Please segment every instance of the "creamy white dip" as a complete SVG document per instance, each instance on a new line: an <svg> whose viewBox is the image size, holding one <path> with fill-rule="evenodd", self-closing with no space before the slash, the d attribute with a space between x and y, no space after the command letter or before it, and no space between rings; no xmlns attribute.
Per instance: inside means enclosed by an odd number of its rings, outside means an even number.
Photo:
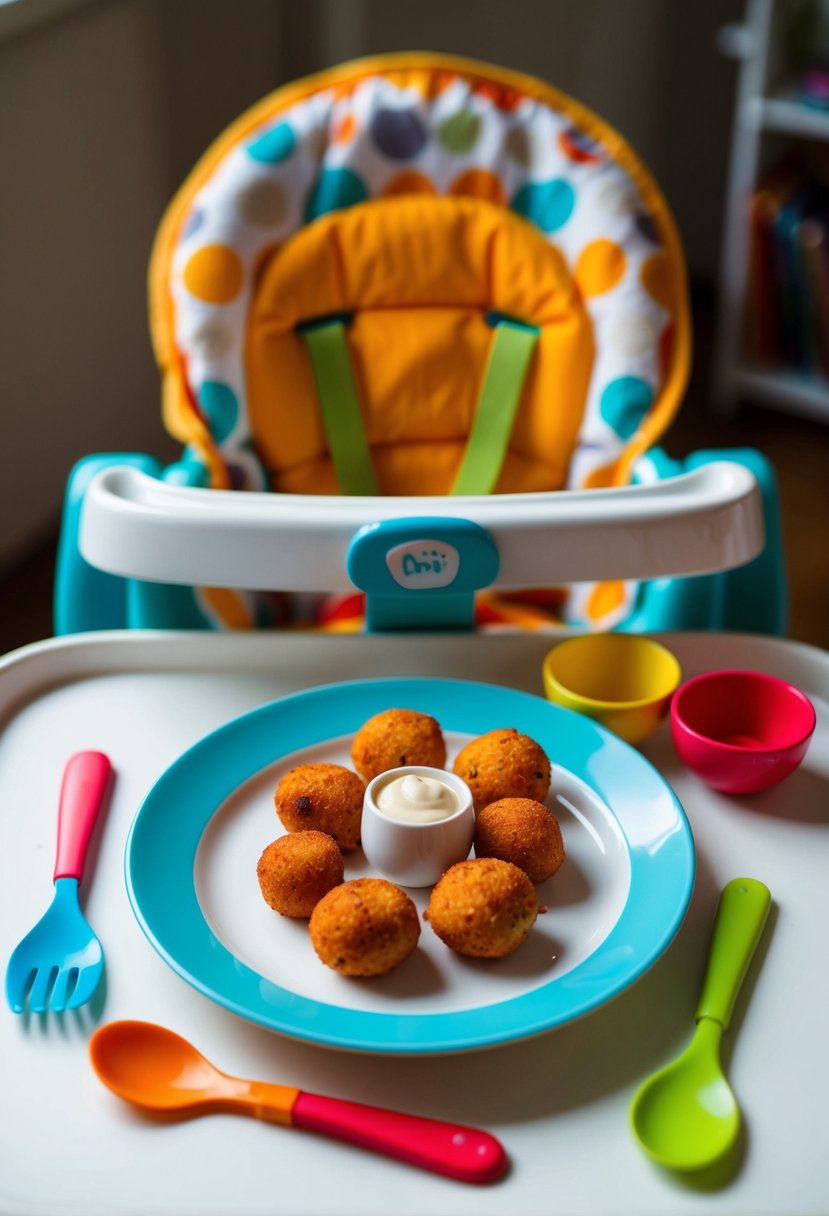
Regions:
<svg viewBox="0 0 829 1216"><path fill-rule="evenodd" d="M391 780L381 786L375 797L376 806L388 818L403 822L420 823L434 823L450 817L460 809L460 802L457 794L449 785L435 778L409 774Z"/></svg>

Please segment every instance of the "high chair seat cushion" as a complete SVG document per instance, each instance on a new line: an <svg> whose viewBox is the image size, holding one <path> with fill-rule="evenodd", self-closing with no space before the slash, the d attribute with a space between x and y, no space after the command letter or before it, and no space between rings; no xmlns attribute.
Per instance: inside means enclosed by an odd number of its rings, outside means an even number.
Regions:
<svg viewBox="0 0 829 1216"><path fill-rule="evenodd" d="M248 417L274 490L297 493L340 493L317 403L317 388L298 327L316 318L344 314L349 318L348 341L368 443L381 494L448 494L453 485L475 417L478 392L493 337L492 313L516 318L540 330L536 353L524 385L497 493L562 489L581 422L593 357L592 327L576 284L560 252L534 227L508 210L469 196L428 199L412 194L371 202L329 215L306 227L272 257L255 290L248 325L247 360Z"/></svg>
<svg viewBox="0 0 829 1216"><path fill-rule="evenodd" d="M480 388L489 333L485 314L498 297L518 304L518 319L541 329L496 491L626 485L636 459L660 437L679 404L690 366L690 327L683 253L671 213L649 173L620 136L580 104L531 77L446 55L404 54L357 61L279 89L239 118L205 154L169 207L157 236L150 268L151 329L163 380L164 422L217 487L331 492L335 488L306 350L291 326L342 300L350 317L347 337L359 408L382 492L447 493ZM567 599L567 615L607 626L629 611L632 589L617 584L575 588ZM564 311L558 321L542 319L551 300Z"/></svg>
<svg viewBox="0 0 829 1216"><path fill-rule="evenodd" d="M594 355L576 443L567 462L567 486L625 484L637 455L658 439L677 407L688 372L690 341L684 263L675 225L662 195L634 153L611 128L570 98L530 77L448 56L410 54L356 62L280 89L240 117L204 156L171 204L159 231L150 268L151 323L156 352L164 374L164 411L168 428L185 443L193 445L208 466L213 484L267 488L272 471L259 460L259 436L251 421L246 351L252 307L270 263L305 226L373 199L411 197L427 202L443 197L481 199L531 223L539 237L567 262L592 325Z"/></svg>

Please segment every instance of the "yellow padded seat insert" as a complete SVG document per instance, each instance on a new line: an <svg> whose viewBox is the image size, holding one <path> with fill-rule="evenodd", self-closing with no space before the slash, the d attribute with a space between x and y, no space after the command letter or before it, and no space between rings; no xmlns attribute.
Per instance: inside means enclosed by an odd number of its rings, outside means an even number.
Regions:
<svg viewBox="0 0 829 1216"><path fill-rule="evenodd" d="M296 493L336 493L340 491L328 454L310 361L296 326L317 318L348 313L348 342L363 422L381 492L390 495L447 495L458 471L473 418L493 336L486 314L497 312L540 328L539 341L524 384L509 449L495 492L523 492L562 489L581 422L593 359L592 325L563 257L530 222L484 199L409 195L371 201L325 216L299 231L272 255L259 276L247 329L246 366L249 417L259 455L269 472L273 490Z"/></svg>

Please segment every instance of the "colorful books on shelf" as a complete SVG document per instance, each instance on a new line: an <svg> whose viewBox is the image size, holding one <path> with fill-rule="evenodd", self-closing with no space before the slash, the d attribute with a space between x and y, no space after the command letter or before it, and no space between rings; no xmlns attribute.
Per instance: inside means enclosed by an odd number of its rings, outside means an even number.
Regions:
<svg viewBox="0 0 829 1216"><path fill-rule="evenodd" d="M760 365L783 367L829 378L829 187L790 162L770 172L751 200L749 299L748 303L746 345L751 358Z"/></svg>

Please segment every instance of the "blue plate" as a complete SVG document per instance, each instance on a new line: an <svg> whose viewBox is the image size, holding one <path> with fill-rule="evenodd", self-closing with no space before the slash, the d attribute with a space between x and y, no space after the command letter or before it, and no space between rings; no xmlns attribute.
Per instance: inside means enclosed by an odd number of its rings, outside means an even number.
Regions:
<svg viewBox="0 0 829 1216"><path fill-rule="evenodd" d="M669 945L683 919L693 887L696 856L690 827L676 796L655 768L638 752L590 720L531 695L507 688L457 680L394 678L334 684L295 694L248 712L210 734L180 757L160 778L137 813L126 847L126 875L129 897L142 930L171 968L206 996L243 1018L300 1040L348 1050L392 1054L434 1054L476 1049L530 1037L568 1022L604 1004L639 978ZM277 983L247 964L216 935L201 908L194 861L204 834L221 805L250 780L283 757L354 734L371 715L394 706L410 708L436 716L444 730L472 737L507 724L536 739L575 788L583 788L612 822L630 876L608 932L573 967L558 974L555 965L533 977L530 988L504 997L503 972L466 970L471 982L492 982L492 998L466 1008L451 1007L432 1013L413 1001L408 1011L398 991L384 1006L384 989L374 990L368 1007L354 1007L354 984L321 967L307 942L309 960L331 980L333 999L314 1000L290 982Z"/></svg>

